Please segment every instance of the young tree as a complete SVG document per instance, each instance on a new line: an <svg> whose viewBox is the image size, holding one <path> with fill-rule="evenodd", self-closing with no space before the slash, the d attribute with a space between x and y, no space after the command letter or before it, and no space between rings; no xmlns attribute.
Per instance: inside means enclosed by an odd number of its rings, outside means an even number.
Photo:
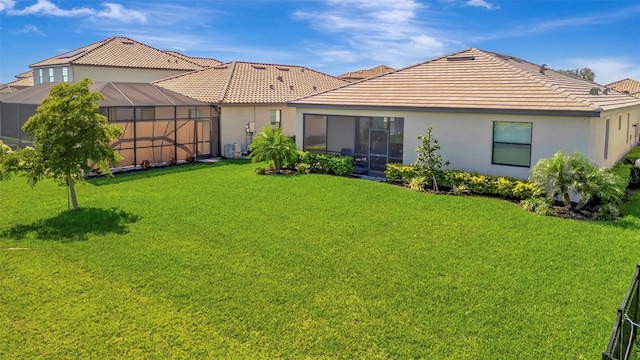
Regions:
<svg viewBox="0 0 640 360"><path fill-rule="evenodd" d="M83 180L83 172L90 172L89 161L95 162L104 173L111 174L110 167L122 160L118 152L110 147L110 142L123 134L122 127L109 125L106 117L98 113L98 101L103 99L102 94L90 91L88 86L92 80L85 79L75 84L60 83L52 88L49 95L38 108L35 115L29 118L22 129L35 138L34 147L35 152L29 161L27 172L27 179L32 187L44 176L51 176L58 182L67 184L74 209L79 209L73 184Z"/></svg>
<svg viewBox="0 0 640 360"><path fill-rule="evenodd" d="M561 73L565 74L593 82L596 76L594 72L590 69L590 68L586 67L585 68L567 69L563 69L555 70Z"/></svg>
<svg viewBox="0 0 640 360"><path fill-rule="evenodd" d="M297 153L296 145L291 137L282 134L282 129L278 128L274 129L270 127L265 127L261 132L256 135L250 144L251 151L250 156L253 162L260 161L272 161L277 174L282 167L289 163L293 163L296 159Z"/></svg>
<svg viewBox="0 0 640 360"><path fill-rule="evenodd" d="M438 142L432 135L432 126L428 126L426 135L419 135L418 138L422 143L416 148L417 156L417 161L413 164L416 171L419 176L423 176L432 180L433 189L437 191L438 189L436 177L436 172L442 167L449 165L449 161L444 161L441 155L436 152L441 148Z"/></svg>

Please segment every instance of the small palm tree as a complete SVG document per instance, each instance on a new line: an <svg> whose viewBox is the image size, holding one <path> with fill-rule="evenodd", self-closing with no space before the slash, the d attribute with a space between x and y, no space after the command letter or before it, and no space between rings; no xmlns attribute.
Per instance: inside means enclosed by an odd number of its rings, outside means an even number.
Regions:
<svg viewBox="0 0 640 360"><path fill-rule="evenodd" d="M529 177L529 181L533 183L541 190L546 190L549 198L558 198L562 200L566 208L570 208L571 206L569 191L573 184L575 179L575 170L573 166L574 160L578 153L567 156L564 150L560 150L553 157L539 160L532 170Z"/></svg>
<svg viewBox="0 0 640 360"><path fill-rule="evenodd" d="M273 163L275 172L278 173L284 165L294 162L297 155L297 150L294 142L292 138L282 134L282 129L278 128L274 129L270 127L265 127L261 132L256 135L250 144L251 151L250 156L253 162L262 161L270 161Z"/></svg>

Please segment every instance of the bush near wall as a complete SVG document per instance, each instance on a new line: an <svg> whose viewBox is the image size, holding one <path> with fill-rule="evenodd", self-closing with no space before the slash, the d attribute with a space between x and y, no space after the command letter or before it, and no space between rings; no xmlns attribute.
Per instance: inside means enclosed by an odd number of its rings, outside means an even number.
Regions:
<svg viewBox="0 0 640 360"><path fill-rule="evenodd" d="M464 185L473 193L479 194L500 196L505 197L519 199L525 199L531 197L535 194L535 190L534 185L528 182L509 177L501 176L497 177L493 176L467 172L460 170L445 170L443 175L446 183L452 187Z"/></svg>
<svg viewBox="0 0 640 360"><path fill-rule="evenodd" d="M298 164L305 164L309 166L309 173L330 174L339 176L343 176L352 174L354 170L354 162L353 157L328 154L322 154L300 151L298 154Z"/></svg>
<svg viewBox="0 0 640 360"><path fill-rule="evenodd" d="M464 185L471 192L476 194L491 195L519 199L525 199L531 197L534 193L534 187L531 183L508 177L497 177L468 172L460 170L441 170L436 175L439 184L452 188ZM417 172L412 165L398 164L387 164L387 169L385 173L388 181L396 181L408 184L414 178L418 176Z"/></svg>

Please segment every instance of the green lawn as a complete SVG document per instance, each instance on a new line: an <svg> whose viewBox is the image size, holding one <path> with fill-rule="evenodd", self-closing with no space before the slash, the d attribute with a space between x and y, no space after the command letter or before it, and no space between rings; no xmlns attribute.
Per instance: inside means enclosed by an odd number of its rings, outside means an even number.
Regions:
<svg viewBox="0 0 640 360"><path fill-rule="evenodd" d="M616 223L583 222L533 215L508 202L496 199L421 194L383 183L319 175L287 176L255 176L254 165L242 161L182 166L95 180L77 188L81 211L67 212L66 189L47 180L31 190L22 177L0 183L0 358L306 358L551 359L597 359L606 346L615 317L640 257L640 207L631 204L622 209L628 215Z"/></svg>

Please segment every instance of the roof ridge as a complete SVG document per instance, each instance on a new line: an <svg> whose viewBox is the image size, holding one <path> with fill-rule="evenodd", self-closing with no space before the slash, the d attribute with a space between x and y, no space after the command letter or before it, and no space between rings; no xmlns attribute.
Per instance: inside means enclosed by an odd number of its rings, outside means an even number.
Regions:
<svg viewBox="0 0 640 360"><path fill-rule="evenodd" d="M224 100L230 87L231 81L236 68L237 62L238 61L232 61L231 63L231 67L224 86L221 92L220 98L218 99L218 103L224 103Z"/></svg>
<svg viewBox="0 0 640 360"><path fill-rule="evenodd" d="M123 37L114 36L109 38L105 39L102 43L88 51L85 51L75 58L69 62L71 64L89 54L94 52L96 50L103 47L107 44L113 42L115 39L120 38L125 38ZM130 40L134 41L135 40L129 39ZM91 45L87 45L87 47L89 46Z"/></svg>
<svg viewBox="0 0 640 360"><path fill-rule="evenodd" d="M601 108L586 99L581 99L576 96L571 94L566 90L551 82L543 78L524 69L517 68L498 56L502 54L492 52L479 49L472 49L487 57L489 61L496 63L500 63L501 65L506 67L529 80L536 82L553 91L575 102L589 107L596 110L601 110ZM502 55L507 57L531 64L535 66L542 66L531 62L508 55ZM546 68L546 71L552 71L561 75L575 79L577 79L551 69ZM490 54L497 55L495 56L486 56Z"/></svg>
<svg viewBox="0 0 640 360"><path fill-rule="evenodd" d="M30 69L33 65L40 63L59 58L60 56L65 54L68 53L77 51L90 47L94 45L98 45L95 47L99 47L99 45L98 44L109 41L109 40L114 38L116 37L111 37L106 39L94 42L87 45L82 46L62 53L63 54L57 54L48 58L41 60L29 65ZM68 62L71 63L71 61Z"/></svg>

